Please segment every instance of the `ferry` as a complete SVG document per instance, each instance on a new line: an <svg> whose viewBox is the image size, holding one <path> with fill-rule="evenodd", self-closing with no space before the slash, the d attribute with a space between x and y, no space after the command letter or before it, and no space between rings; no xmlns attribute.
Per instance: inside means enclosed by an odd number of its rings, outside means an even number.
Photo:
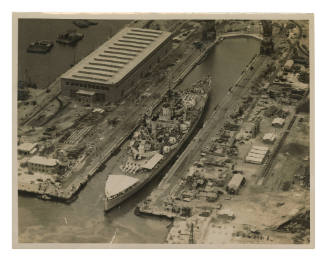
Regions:
<svg viewBox="0 0 327 261"><path fill-rule="evenodd" d="M183 148L192 136L202 117L208 100L209 92L211 88L211 77L209 76L198 81L185 90L175 91L169 90L158 105L146 113L142 122L138 128L134 131L131 137L122 148L123 155L120 163L119 170L113 174L109 174L105 186L104 210L108 211L118 205L141 189L163 170L167 165L172 163L173 160Z"/></svg>

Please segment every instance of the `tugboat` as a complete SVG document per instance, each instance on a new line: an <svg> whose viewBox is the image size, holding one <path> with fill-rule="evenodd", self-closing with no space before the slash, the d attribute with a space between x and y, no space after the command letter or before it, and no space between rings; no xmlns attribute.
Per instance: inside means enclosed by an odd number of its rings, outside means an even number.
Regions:
<svg viewBox="0 0 327 261"><path fill-rule="evenodd" d="M83 39L84 35L84 34L73 31L68 31L66 32L58 35L56 42L63 44L68 44L72 45L75 44L82 39Z"/></svg>
<svg viewBox="0 0 327 261"><path fill-rule="evenodd" d="M30 44L27 49L27 52L36 53L44 53L42 54L49 52L53 46L53 42L45 40L39 40L41 41L37 41L30 43Z"/></svg>
<svg viewBox="0 0 327 261"><path fill-rule="evenodd" d="M160 104L146 113L140 126L134 132L129 141L124 144L121 150L124 151L120 160L121 164L119 168L113 174L109 174L105 186L105 195L104 210L107 211L118 205L125 200L141 189L163 170L178 154L191 137L199 123L205 109L211 87L211 77L200 80L187 89L182 91L173 91L169 91L163 98Z"/></svg>

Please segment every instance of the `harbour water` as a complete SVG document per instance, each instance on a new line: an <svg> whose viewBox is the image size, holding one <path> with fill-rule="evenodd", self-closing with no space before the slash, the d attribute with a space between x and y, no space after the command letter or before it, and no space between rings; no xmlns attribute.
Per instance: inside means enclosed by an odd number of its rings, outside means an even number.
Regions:
<svg viewBox="0 0 327 261"><path fill-rule="evenodd" d="M134 214L134 208L142 200L159 184L160 177L156 178L141 191L107 214L103 213L103 205L104 187L108 171L115 158L114 157L108 161L104 170L93 177L79 195L78 199L69 205L62 203L41 200L33 197L22 196L18 198L19 242L59 243L163 243L168 232L169 220L155 217L139 217ZM29 76L41 87L45 86L69 68L74 59L74 54L79 59L87 54L107 39L109 30L114 35L127 21L100 21L98 25L84 29L77 29L77 31L85 32L85 39L78 43L75 49L71 47L55 45L50 53L44 55L26 54L26 48L30 41L40 39L55 40L57 34L75 26L69 20L62 21L49 21L45 23L29 21L20 24L21 33L19 40L19 79L23 79L27 67ZM225 40L211 50L206 60L195 68L184 80L183 85L189 85L208 74L212 75L213 85L207 115L211 113L216 105L220 103L233 83L237 80L243 70L255 54L259 52L259 43L256 39L242 38L234 38Z"/></svg>

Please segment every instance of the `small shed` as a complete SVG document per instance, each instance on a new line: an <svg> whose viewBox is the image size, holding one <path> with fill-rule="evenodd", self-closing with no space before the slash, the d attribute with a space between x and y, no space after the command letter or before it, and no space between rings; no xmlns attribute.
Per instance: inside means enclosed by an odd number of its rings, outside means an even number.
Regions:
<svg viewBox="0 0 327 261"><path fill-rule="evenodd" d="M270 144L274 143L275 139L276 141L276 135L273 133L266 133L263 138L263 141L266 143L272 143Z"/></svg>
<svg viewBox="0 0 327 261"><path fill-rule="evenodd" d="M258 157L250 155L246 157L246 162L248 163L259 164L261 165L263 163L264 159L264 157Z"/></svg>
<svg viewBox="0 0 327 261"><path fill-rule="evenodd" d="M245 162L249 163L258 164L262 164L266 157L269 150L269 148L268 147L260 146L253 146L249 152L245 159Z"/></svg>
<svg viewBox="0 0 327 261"><path fill-rule="evenodd" d="M288 59L284 65L284 67L286 70L290 70L292 67L294 63L294 61L290 59L289 60Z"/></svg>
<svg viewBox="0 0 327 261"><path fill-rule="evenodd" d="M285 119L281 118L275 118L272 122L272 126L277 127L283 127L285 123Z"/></svg>
<svg viewBox="0 0 327 261"><path fill-rule="evenodd" d="M241 186L244 185L246 181L244 176L241 174L234 174L232 178L228 184L226 188L226 191L231 194L237 194Z"/></svg>
<svg viewBox="0 0 327 261"><path fill-rule="evenodd" d="M18 146L18 154L25 155L30 155L34 154L37 150L38 149L38 145L35 143L23 143Z"/></svg>

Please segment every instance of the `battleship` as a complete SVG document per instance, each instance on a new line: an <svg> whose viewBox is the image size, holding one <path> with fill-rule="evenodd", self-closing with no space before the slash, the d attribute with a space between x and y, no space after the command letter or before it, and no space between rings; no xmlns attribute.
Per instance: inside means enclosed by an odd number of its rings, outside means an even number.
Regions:
<svg viewBox="0 0 327 261"><path fill-rule="evenodd" d="M194 83L189 89L178 91L173 91L169 90L165 95L158 106L148 111L145 115L140 125L131 136L122 149L123 155L119 169L113 174L109 174L105 186L105 202L104 210L108 211L122 202L131 196L142 188L156 176L163 171L164 168L173 161L194 132L205 110L211 85L211 79L209 76Z"/></svg>

